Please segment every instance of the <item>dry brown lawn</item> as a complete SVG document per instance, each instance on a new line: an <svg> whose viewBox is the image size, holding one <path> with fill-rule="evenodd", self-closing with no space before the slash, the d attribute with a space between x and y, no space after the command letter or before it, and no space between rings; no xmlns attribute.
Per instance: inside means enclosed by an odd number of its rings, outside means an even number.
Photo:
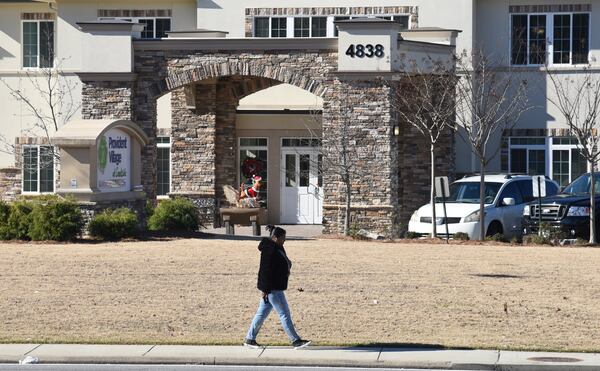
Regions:
<svg viewBox="0 0 600 371"><path fill-rule="evenodd" d="M578 248L411 244L319 240L286 242L288 254L294 263L287 296L300 334L321 344L357 344L388 343L435 344L457 347L599 351L600 347L600 276L598 272L600 249ZM56 245L0 244L0 342L42 342L240 344L260 299L255 286L259 254L256 241L237 241L188 239L156 242ZM257 341L271 344L288 342L273 312Z"/></svg>

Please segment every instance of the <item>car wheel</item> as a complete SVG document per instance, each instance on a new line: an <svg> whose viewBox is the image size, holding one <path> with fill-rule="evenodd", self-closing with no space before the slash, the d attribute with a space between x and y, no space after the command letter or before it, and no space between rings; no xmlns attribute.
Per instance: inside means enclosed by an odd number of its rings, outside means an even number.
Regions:
<svg viewBox="0 0 600 371"><path fill-rule="evenodd" d="M501 224L499 222L495 221L489 225L486 233L486 237L490 237L495 235L497 234L501 234L503 233L503 229Z"/></svg>

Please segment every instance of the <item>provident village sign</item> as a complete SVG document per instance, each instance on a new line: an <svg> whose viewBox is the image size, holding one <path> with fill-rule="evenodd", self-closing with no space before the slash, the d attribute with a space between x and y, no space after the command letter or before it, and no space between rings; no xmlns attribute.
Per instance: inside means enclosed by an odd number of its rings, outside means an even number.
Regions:
<svg viewBox="0 0 600 371"><path fill-rule="evenodd" d="M339 38L249 39L224 38L225 33L213 32L208 39L202 31L176 32L161 40L132 40L132 34L140 31L140 25L116 21L77 23L84 34L83 67L79 76L82 82L82 122L67 125L59 133L61 153L69 151L65 134L86 129L86 121L97 128L94 140L94 176L90 175L90 200L104 194L112 194L114 202L127 202L128 197L156 198L156 135L157 98L171 91L171 195L192 199L207 221L217 222L219 208L226 203L222 187L238 185L236 114L239 99L266 88L286 82L323 98L320 131L323 155L327 157L322 174L324 232L339 233L344 213L344 186L339 174L326 165L334 163L340 154L333 150L340 139L341 127L352 139L348 150L357 170L353 179L352 202L353 224L393 236L398 235L415 207L426 200L429 186L428 149L418 133L406 126L395 136L400 124L394 97L400 90L404 63L408 60L420 64L427 56L450 64L458 31L441 29L400 31L400 25L392 21L365 18L337 22ZM85 194L68 186L71 175L69 154L61 159L61 193ZM438 169L444 173L452 173L452 159ZM453 154L450 137L440 151ZM99 53L109 46L112 53Z"/></svg>

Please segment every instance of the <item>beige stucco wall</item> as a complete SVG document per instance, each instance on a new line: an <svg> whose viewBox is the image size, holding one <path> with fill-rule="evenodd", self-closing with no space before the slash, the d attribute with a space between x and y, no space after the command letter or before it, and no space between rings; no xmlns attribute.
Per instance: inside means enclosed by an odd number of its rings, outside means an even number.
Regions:
<svg viewBox="0 0 600 371"><path fill-rule="evenodd" d="M313 137L321 135L320 114L311 115L297 114L246 114L238 113L236 123L237 137L259 137L268 139L268 183L269 187L268 200L268 219L270 223L279 223L280 212L281 166L281 139L287 137ZM241 183L240 178L237 183Z"/></svg>
<svg viewBox="0 0 600 371"><path fill-rule="evenodd" d="M578 4L588 3L592 5L590 46L591 62L596 67L600 66L600 38L595 36L600 34L600 0L593 0L585 2L574 0L478 0L476 8L476 47L483 50L504 66L508 66L510 53L510 22L509 5ZM555 90L548 78L540 73L541 68L513 67L512 71L516 78L528 80L528 98L532 108L521 117L515 128L547 129L566 128L564 119L558 110L548 100L556 100ZM456 154L457 172L477 171L478 167L471 155L469 148L461 139L457 137ZM487 170L497 172L501 170L500 156L499 151L488 166ZM583 67L564 67L559 67L564 75L573 77ZM491 141L489 147L493 152L499 147L501 138L498 134Z"/></svg>

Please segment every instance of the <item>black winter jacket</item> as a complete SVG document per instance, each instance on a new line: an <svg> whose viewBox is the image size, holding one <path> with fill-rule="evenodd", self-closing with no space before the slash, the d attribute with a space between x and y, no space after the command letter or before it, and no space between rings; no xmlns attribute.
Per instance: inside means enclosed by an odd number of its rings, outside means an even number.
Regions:
<svg viewBox="0 0 600 371"><path fill-rule="evenodd" d="M260 266L258 276L257 288L264 292L269 293L273 290L286 290L288 285L288 279L292 263L287 257L284 248L268 238L263 238L257 248L261 251Z"/></svg>

